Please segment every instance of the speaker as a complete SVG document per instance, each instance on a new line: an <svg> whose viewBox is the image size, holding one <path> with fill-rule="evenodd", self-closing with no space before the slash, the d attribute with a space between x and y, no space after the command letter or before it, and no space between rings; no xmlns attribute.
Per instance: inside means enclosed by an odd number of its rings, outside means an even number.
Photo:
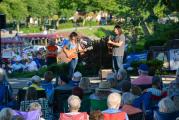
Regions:
<svg viewBox="0 0 179 120"><path fill-rule="evenodd" d="M0 12L0 29L5 29L6 23L6 18L5 14L1 14Z"/></svg>

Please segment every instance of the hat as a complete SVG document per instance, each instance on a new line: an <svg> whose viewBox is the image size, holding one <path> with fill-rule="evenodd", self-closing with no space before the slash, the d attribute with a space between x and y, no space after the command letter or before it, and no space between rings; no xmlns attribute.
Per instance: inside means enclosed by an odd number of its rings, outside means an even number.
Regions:
<svg viewBox="0 0 179 120"><path fill-rule="evenodd" d="M36 82L37 83L41 82L41 78L38 76L36 75L31 78L32 82Z"/></svg>
<svg viewBox="0 0 179 120"><path fill-rule="evenodd" d="M82 74L78 71L74 73L73 78L72 78L72 81L80 81L81 79L78 79L78 78L81 78L82 77ZM76 79L77 78L77 79Z"/></svg>
<svg viewBox="0 0 179 120"><path fill-rule="evenodd" d="M148 65L144 64L141 64L138 69L144 71L148 71L149 70Z"/></svg>
<svg viewBox="0 0 179 120"><path fill-rule="evenodd" d="M101 81L103 82L99 83L99 87L97 88L96 89L96 90L101 91L110 91L111 90L111 86L109 82L107 81Z"/></svg>

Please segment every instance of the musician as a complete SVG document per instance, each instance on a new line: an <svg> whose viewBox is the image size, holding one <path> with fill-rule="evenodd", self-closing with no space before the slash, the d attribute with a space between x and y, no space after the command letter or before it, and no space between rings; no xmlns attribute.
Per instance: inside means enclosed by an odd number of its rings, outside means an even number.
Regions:
<svg viewBox="0 0 179 120"><path fill-rule="evenodd" d="M68 43L65 45L64 44L63 50L67 57L70 58L71 58L71 60L68 64L69 70L69 78L71 79L73 75L77 65L78 61L78 54L81 50L78 39L78 34L76 32L72 32L69 36L69 40L70 39ZM72 51L72 53L70 52L69 54L69 51ZM71 57L72 56L74 57Z"/></svg>
<svg viewBox="0 0 179 120"><path fill-rule="evenodd" d="M124 34L123 34L120 26L118 25L117 24L114 28L114 33L115 31L116 36L114 40L111 40L111 36L109 39L108 44L111 45L112 45L112 60L113 72L117 72L119 69L123 68L123 60L125 45L125 38Z"/></svg>
<svg viewBox="0 0 179 120"><path fill-rule="evenodd" d="M46 47L47 51L46 56L47 64L48 66L52 64L57 64L57 59L58 47L56 46L54 41L52 39L50 42L49 40L49 45Z"/></svg>

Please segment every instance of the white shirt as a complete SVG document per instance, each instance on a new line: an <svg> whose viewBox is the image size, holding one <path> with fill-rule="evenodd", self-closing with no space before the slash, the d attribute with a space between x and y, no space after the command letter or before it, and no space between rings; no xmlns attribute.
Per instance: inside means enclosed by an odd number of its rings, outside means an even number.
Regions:
<svg viewBox="0 0 179 120"><path fill-rule="evenodd" d="M36 65L35 61L31 61L30 63L26 63L26 67L28 71L38 71L37 64Z"/></svg>

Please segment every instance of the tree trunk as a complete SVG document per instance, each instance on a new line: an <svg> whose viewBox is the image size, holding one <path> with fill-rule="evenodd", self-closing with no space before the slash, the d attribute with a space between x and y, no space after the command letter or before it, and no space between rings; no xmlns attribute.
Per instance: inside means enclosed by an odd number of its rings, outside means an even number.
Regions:
<svg viewBox="0 0 179 120"><path fill-rule="evenodd" d="M18 33L19 33L20 27L19 21L18 23L17 21L16 28Z"/></svg>
<svg viewBox="0 0 179 120"><path fill-rule="evenodd" d="M145 35L150 35L149 29L148 28L146 22L142 21L141 20L141 25Z"/></svg>

